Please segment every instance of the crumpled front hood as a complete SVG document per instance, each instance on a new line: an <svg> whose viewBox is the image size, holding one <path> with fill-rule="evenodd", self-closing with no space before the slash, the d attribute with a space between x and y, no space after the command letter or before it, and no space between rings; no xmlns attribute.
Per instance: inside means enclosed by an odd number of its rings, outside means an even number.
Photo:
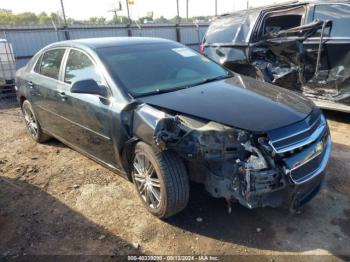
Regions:
<svg viewBox="0 0 350 262"><path fill-rule="evenodd" d="M264 132L292 124L306 118L311 112L314 106L311 101L295 93L267 83L261 82L251 78L236 75L228 79L200 85L186 89L168 93L143 97L139 98L140 101L155 106L213 121L229 126L257 132Z"/></svg>

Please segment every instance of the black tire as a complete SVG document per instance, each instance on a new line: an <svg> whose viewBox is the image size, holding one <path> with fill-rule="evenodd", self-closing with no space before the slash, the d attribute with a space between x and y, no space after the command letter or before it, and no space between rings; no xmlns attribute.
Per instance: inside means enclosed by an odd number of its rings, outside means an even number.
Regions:
<svg viewBox="0 0 350 262"><path fill-rule="evenodd" d="M150 213L159 218L164 219L169 217L183 210L187 205L189 198L189 181L185 166L181 158L180 158L174 153L170 151L161 151L148 145L143 142L139 142L135 148L135 152L132 164L132 178L137 190L139 196L143 203ZM153 167L154 169L153 173L154 179L158 179L160 187L159 190L160 201L158 201L159 206L154 206L146 201L146 197L141 192L140 185L141 185L139 173L136 167L141 157L145 157ZM144 191L148 190L145 181Z"/></svg>
<svg viewBox="0 0 350 262"><path fill-rule="evenodd" d="M49 135L45 134L42 130L39 122L32 107L31 103L27 100L26 100L22 103L21 108L27 128L27 129L32 139L39 143L41 143L45 142L51 138Z"/></svg>

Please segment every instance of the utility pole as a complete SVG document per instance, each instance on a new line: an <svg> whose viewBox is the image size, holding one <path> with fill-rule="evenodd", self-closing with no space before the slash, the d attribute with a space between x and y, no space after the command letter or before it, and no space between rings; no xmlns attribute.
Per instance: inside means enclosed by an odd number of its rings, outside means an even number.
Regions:
<svg viewBox="0 0 350 262"><path fill-rule="evenodd" d="M66 26L67 28L67 24L65 12L63 1L64 0L60 0L62 13L64 21L65 28Z"/></svg>
<svg viewBox="0 0 350 262"><path fill-rule="evenodd" d="M129 22L130 25L131 23L131 21L129 9L129 0L126 0L126 4L127 14Z"/></svg>
<svg viewBox="0 0 350 262"><path fill-rule="evenodd" d="M215 16L217 16L217 0L215 0Z"/></svg>
<svg viewBox="0 0 350 262"><path fill-rule="evenodd" d="M65 12L63 1L64 0L60 0L62 12L62 14L64 22L64 32L66 40L69 40L70 39L68 30L66 17Z"/></svg>
<svg viewBox="0 0 350 262"><path fill-rule="evenodd" d="M179 14L179 0L176 0L177 8L177 22L178 24L180 19Z"/></svg>
<svg viewBox="0 0 350 262"><path fill-rule="evenodd" d="M181 38L179 25L180 21L179 10L179 2L180 1L176 0L177 8L177 19L175 27L176 33L176 40L177 42L181 42Z"/></svg>
<svg viewBox="0 0 350 262"><path fill-rule="evenodd" d="M189 5L189 0L186 0L186 20L188 23L188 19Z"/></svg>

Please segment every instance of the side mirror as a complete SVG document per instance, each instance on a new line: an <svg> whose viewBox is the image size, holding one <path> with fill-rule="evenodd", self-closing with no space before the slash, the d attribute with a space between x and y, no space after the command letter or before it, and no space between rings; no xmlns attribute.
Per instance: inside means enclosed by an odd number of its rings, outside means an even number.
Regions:
<svg viewBox="0 0 350 262"><path fill-rule="evenodd" d="M89 94L98 95L104 97L108 96L107 95L107 91L105 87L103 86L99 86L97 82L95 80L91 79L84 79L86 80L81 80L74 82L71 88L71 92L74 93L78 93Z"/></svg>

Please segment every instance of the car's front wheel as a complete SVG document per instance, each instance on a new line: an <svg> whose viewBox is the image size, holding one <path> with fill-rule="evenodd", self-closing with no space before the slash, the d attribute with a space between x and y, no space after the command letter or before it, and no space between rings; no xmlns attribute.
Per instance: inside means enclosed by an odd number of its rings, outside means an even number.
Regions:
<svg viewBox="0 0 350 262"><path fill-rule="evenodd" d="M31 103L27 100L25 100L22 104L21 108L28 131L32 138L37 142L41 143L46 141L50 139L50 136L44 133L41 128L40 124L33 110Z"/></svg>
<svg viewBox="0 0 350 262"><path fill-rule="evenodd" d="M163 219L173 215L179 212L185 208L188 202L189 196L189 180L183 161L175 153L168 151L160 151L140 141L136 146L133 160L132 175L133 181L140 197L145 206L149 212L158 217Z"/></svg>

